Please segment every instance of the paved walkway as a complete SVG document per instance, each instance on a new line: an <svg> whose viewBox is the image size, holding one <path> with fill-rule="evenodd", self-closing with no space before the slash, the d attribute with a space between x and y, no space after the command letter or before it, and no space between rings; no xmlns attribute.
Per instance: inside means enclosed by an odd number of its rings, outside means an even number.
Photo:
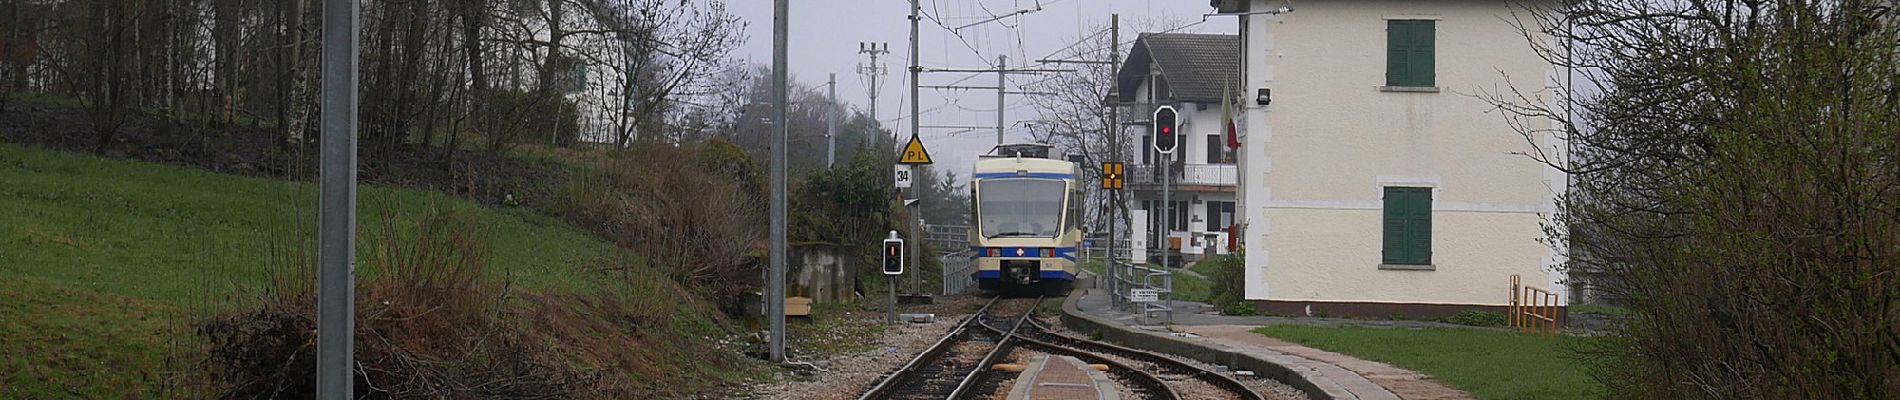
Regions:
<svg viewBox="0 0 1900 400"><path fill-rule="evenodd" d="M1008 400L1057 400L1080 399L1115 400L1119 399L1118 392L1112 389L1113 382L1102 372L1093 369L1075 357L1042 355L1036 357L1014 383L1008 395Z"/></svg>
<svg viewBox="0 0 1900 400"><path fill-rule="evenodd" d="M1403 328L1432 327L1452 327L1456 325L1419 321L1378 321L1329 318L1302 318L1243 316L1222 316L1202 312L1209 310L1204 303L1177 302L1177 312L1168 330L1189 340L1222 346L1298 370L1313 372L1331 382L1314 382L1319 385L1358 399L1471 399L1470 394L1446 386L1433 380L1429 376L1387 364L1364 360L1341 354L1312 348L1251 332L1255 327L1278 324L1300 324L1322 326L1369 326ZM1133 314L1110 309L1106 292L1091 289L1084 291L1077 306L1082 312L1140 329L1160 330L1159 321Z"/></svg>

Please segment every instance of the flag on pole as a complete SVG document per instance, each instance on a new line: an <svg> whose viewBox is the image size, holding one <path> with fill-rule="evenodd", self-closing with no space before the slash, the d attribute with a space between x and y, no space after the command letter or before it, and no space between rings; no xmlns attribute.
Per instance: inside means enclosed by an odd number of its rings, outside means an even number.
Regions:
<svg viewBox="0 0 1900 400"><path fill-rule="evenodd" d="M1237 125L1234 118L1231 88L1224 84L1221 108L1222 108L1222 123L1225 131L1224 134L1228 148L1236 149L1240 147L1240 143L1238 138Z"/></svg>

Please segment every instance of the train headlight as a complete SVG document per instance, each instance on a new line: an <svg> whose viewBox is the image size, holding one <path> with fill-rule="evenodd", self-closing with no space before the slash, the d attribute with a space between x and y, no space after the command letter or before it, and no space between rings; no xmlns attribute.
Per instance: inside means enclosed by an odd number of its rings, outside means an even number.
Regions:
<svg viewBox="0 0 1900 400"><path fill-rule="evenodd" d="M1041 257L1046 258L1052 258L1056 257L1054 248L1042 248L1041 251Z"/></svg>

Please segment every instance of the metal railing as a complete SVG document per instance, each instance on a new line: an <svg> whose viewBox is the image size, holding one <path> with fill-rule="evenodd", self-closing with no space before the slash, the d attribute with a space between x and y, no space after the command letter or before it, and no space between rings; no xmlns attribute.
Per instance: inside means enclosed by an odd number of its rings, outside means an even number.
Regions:
<svg viewBox="0 0 1900 400"><path fill-rule="evenodd" d="M924 225L923 238L942 253L947 254L966 250L969 246L969 226L963 225Z"/></svg>
<svg viewBox="0 0 1900 400"><path fill-rule="evenodd" d="M942 290L942 295L952 295L962 293L975 283L972 276L975 266L972 260L974 253L967 249L960 251L945 253L940 256Z"/></svg>
<svg viewBox="0 0 1900 400"><path fill-rule="evenodd" d="M1178 185L1188 184L1195 185L1218 185L1233 186L1237 184L1238 175L1236 165L1230 164L1176 164L1169 167L1173 184ZM1134 184L1145 184L1156 185L1161 184L1160 165L1152 164L1143 164L1139 165L1127 165L1126 170L1127 182Z"/></svg>
<svg viewBox="0 0 1900 400"><path fill-rule="evenodd" d="M1150 267L1144 264L1137 264L1117 259L1109 263L1106 271L1110 285L1113 306L1120 309L1129 309L1138 308L1143 316L1151 318L1157 313L1165 314L1164 324L1172 324L1173 319L1172 272L1165 268ZM1153 301L1138 301L1133 295L1137 290L1154 292L1157 298Z"/></svg>

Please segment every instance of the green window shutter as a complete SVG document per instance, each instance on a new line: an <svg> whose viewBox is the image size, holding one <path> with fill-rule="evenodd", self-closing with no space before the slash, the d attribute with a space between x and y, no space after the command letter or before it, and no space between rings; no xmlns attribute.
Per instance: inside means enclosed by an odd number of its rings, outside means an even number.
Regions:
<svg viewBox="0 0 1900 400"><path fill-rule="evenodd" d="M1399 245L1403 240L1403 232L1405 228L1404 218L1400 214L1402 209L1400 196L1391 187L1385 188L1383 217L1382 224L1383 233L1382 244L1382 264L1398 264L1407 257L1403 252L1403 248Z"/></svg>
<svg viewBox="0 0 1900 400"><path fill-rule="evenodd" d="M1413 69L1416 86L1435 86L1435 21L1415 21L1412 38L1415 43L1411 46L1412 56L1408 59Z"/></svg>
<svg viewBox="0 0 1900 400"><path fill-rule="evenodd" d="M1434 51L1435 21L1423 20L1388 20L1387 86L1433 86L1435 78L1434 63Z"/></svg>
<svg viewBox="0 0 1900 400"><path fill-rule="evenodd" d="M1416 187L1385 187L1383 230L1383 250L1382 263L1389 264L1423 265L1430 264L1431 246L1431 189Z"/></svg>

